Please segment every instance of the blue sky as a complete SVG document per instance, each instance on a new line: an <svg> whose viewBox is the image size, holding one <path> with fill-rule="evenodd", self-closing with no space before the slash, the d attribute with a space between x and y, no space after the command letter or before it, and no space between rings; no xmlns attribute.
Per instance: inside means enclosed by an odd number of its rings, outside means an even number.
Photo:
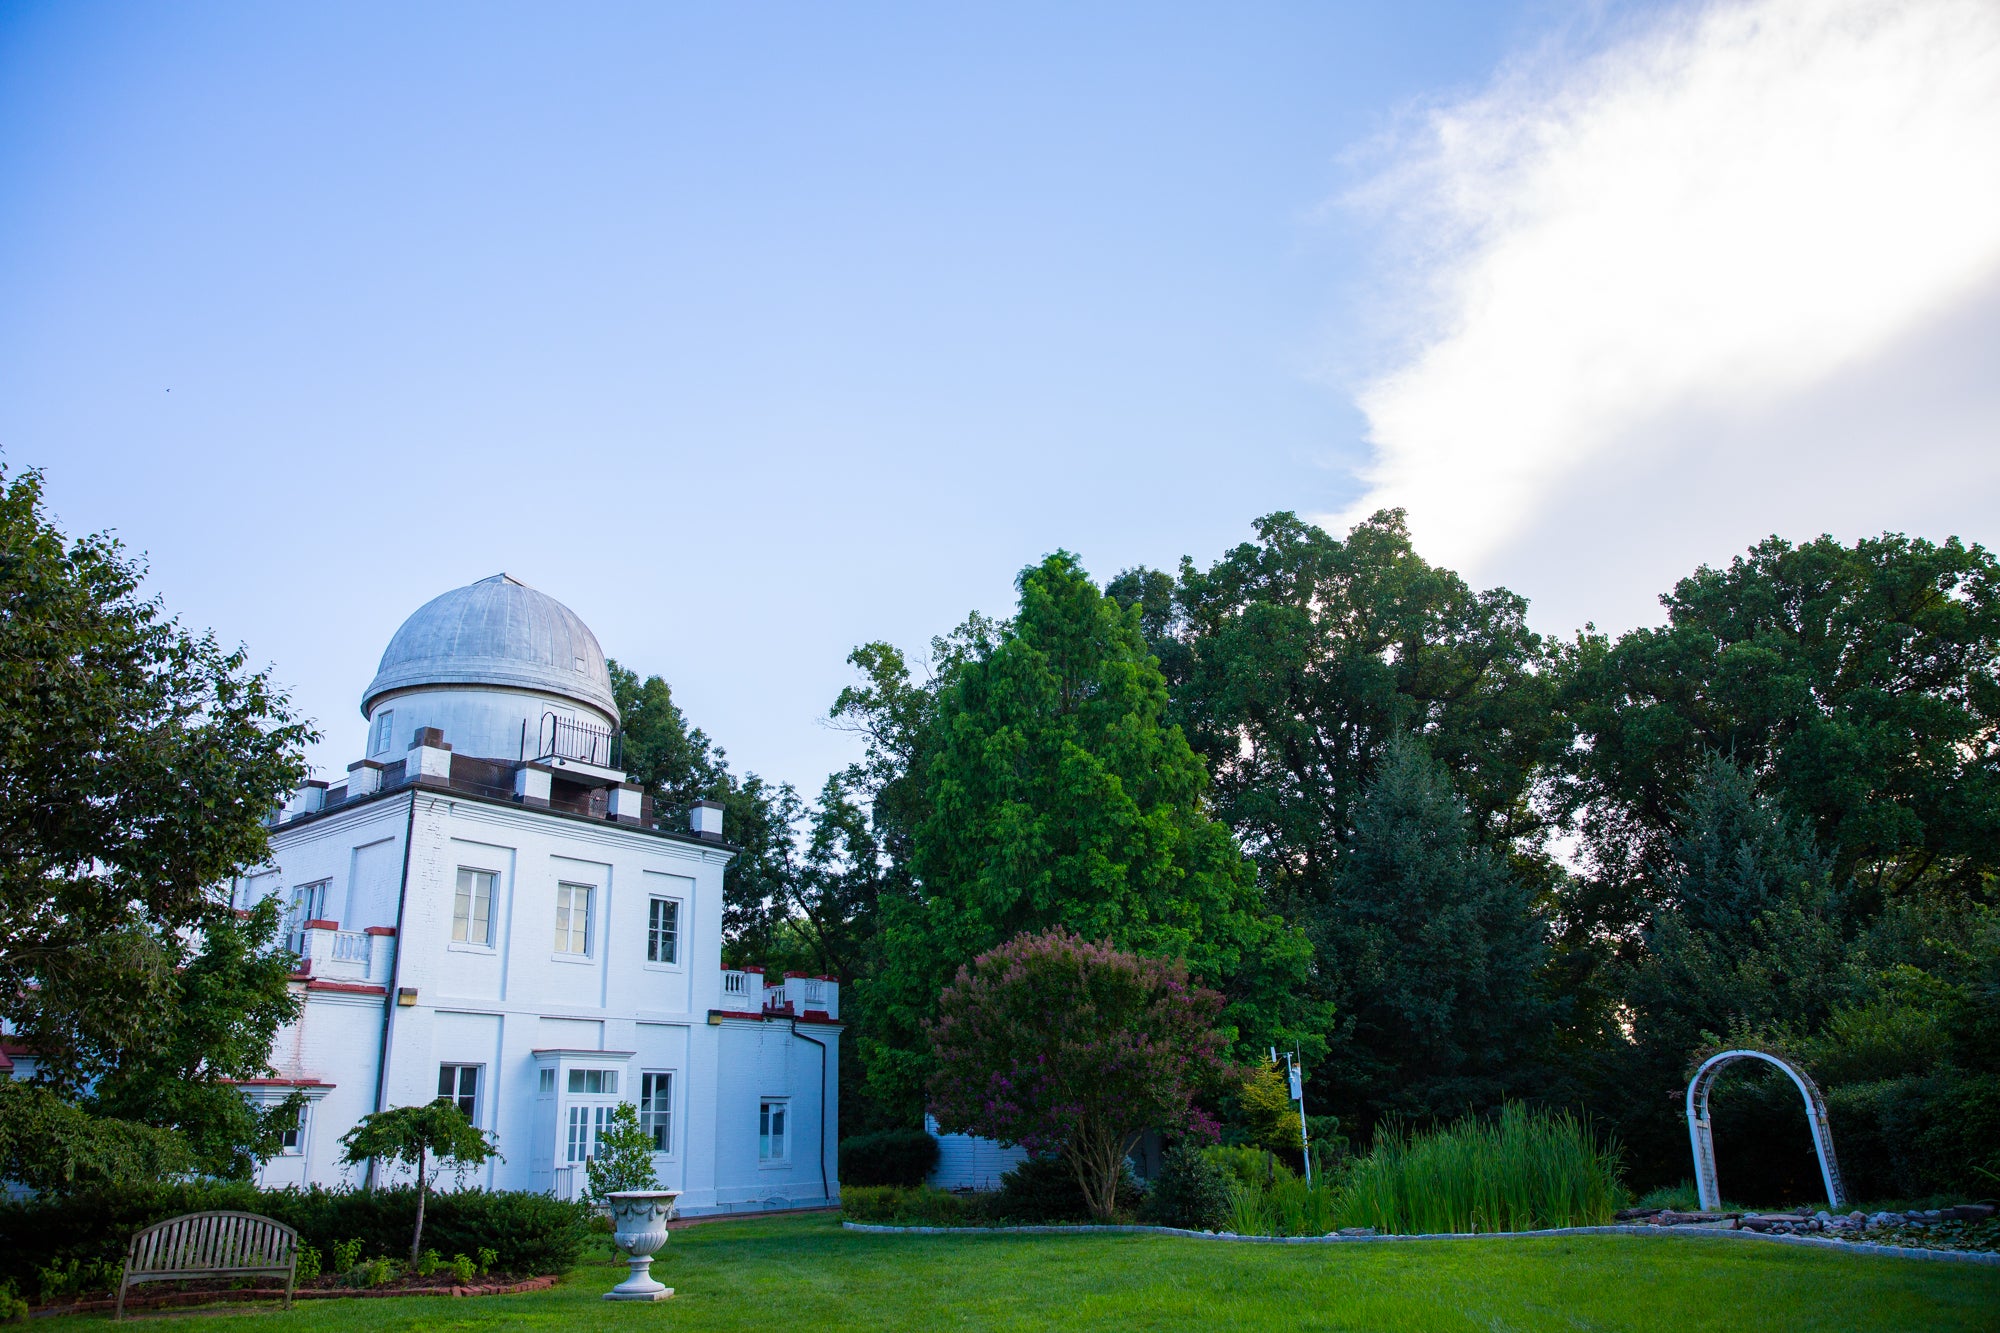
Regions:
<svg viewBox="0 0 2000 1333"><path fill-rule="evenodd" d="M113 531L145 554L169 608L269 662L328 733L316 759L338 770L359 750L358 694L399 620L436 592L504 569L574 606L622 663L668 677L685 709L746 768L812 788L851 748L819 724L855 643L883 637L913 648L976 608L1004 614L1019 567L1063 545L1096 572L1215 556L1276 508L1343 521L1379 502L1406 503L1426 551L1533 597L1546 629L1638 622L1673 576L1768 532L1913 530L1992 541L1994 391L1981 388L2000 327L1993 171L1996 43L1983 5L1786 4L1740 6L1505 4L1138 6L130 6L0 3L0 449L9 468L40 467L65 528ZM1938 419L1948 475L1883 486L1885 422L1907 437L1911 402ZM1792 204L1835 218L1825 253L1774 266L1759 247L1793 255ZM1864 164L1905 204L1862 217L1838 190ZM1895 132L1819 129L1831 88ZM1626 554L1578 562L1578 543L1609 541ZM1966 220L1960 234L1923 231L1940 210ZM1839 272L1828 310L1799 299ZM1826 423L1875 422L1844 444Z"/></svg>

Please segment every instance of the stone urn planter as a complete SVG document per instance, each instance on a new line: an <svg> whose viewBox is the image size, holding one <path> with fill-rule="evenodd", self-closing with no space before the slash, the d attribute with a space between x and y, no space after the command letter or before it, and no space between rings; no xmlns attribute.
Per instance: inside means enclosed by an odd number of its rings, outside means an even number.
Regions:
<svg viewBox="0 0 2000 1333"><path fill-rule="evenodd" d="M671 1190L613 1192L604 1196L613 1222L615 1243L629 1253L630 1276L603 1297L608 1301L657 1301L673 1296L673 1291L652 1278L649 1270L654 1254L667 1240L667 1223L674 1213L679 1191Z"/></svg>

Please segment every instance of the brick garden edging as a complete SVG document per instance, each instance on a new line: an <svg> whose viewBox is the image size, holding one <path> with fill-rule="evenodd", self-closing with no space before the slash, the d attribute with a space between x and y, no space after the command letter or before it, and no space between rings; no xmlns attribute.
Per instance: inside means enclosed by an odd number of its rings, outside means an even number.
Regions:
<svg viewBox="0 0 2000 1333"><path fill-rule="evenodd" d="M1068 1234L1073 1233L1153 1234L1242 1243L1335 1245L1448 1240L1499 1240L1613 1234L1645 1236L1717 1236L1812 1247L1817 1249L1896 1257L2000 1265L2000 1253L1891 1246L1865 1242L1848 1242L1812 1236L1770 1234L1747 1230L1700 1226L1662 1227L1622 1224L1512 1232L1462 1233L1428 1233L1419 1235L1329 1236L1280 1237L1201 1231L1157 1226L1104 1224L983 1227L904 1227L843 1221L842 1228L866 1233L922 1235Z"/></svg>
<svg viewBox="0 0 2000 1333"><path fill-rule="evenodd" d="M495 1286L443 1286L408 1288L298 1288L293 1293L294 1300L431 1296L468 1297L508 1295L554 1287L557 1279L551 1275ZM126 1306L129 1311L180 1306L285 1299L283 1288L245 1288L184 1292L161 1292L141 1298L128 1296ZM102 1298L60 1306L46 1306L31 1311L31 1318L109 1311L116 1306L115 1298Z"/></svg>

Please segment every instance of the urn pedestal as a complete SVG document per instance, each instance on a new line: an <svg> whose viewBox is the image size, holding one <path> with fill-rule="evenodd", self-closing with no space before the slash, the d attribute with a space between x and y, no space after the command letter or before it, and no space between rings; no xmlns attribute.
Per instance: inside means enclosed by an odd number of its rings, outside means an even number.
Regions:
<svg viewBox="0 0 2000 1333"><path fill-rule="evenodd" d="M679 1190L613 1192L605 1196L613 1222L615 1243L630 1253L628 1278L603 1296L614 1301L657 1301L673 1296L673 1291L652 1278L649 1270L654 1255L668 1237L666 1223L671 1218Z"/></svg>

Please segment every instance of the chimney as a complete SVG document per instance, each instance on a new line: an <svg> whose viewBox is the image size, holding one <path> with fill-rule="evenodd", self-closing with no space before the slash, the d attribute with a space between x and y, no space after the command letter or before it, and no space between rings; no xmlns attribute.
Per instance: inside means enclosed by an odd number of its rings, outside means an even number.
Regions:
<svg viewBox="0 0 2000 1333"><path fill-rule="evenodd" d="M700 837L720 840L723 832L723 806L717 802L705 800L694 803L689 816L691 830Z"/></svg>

